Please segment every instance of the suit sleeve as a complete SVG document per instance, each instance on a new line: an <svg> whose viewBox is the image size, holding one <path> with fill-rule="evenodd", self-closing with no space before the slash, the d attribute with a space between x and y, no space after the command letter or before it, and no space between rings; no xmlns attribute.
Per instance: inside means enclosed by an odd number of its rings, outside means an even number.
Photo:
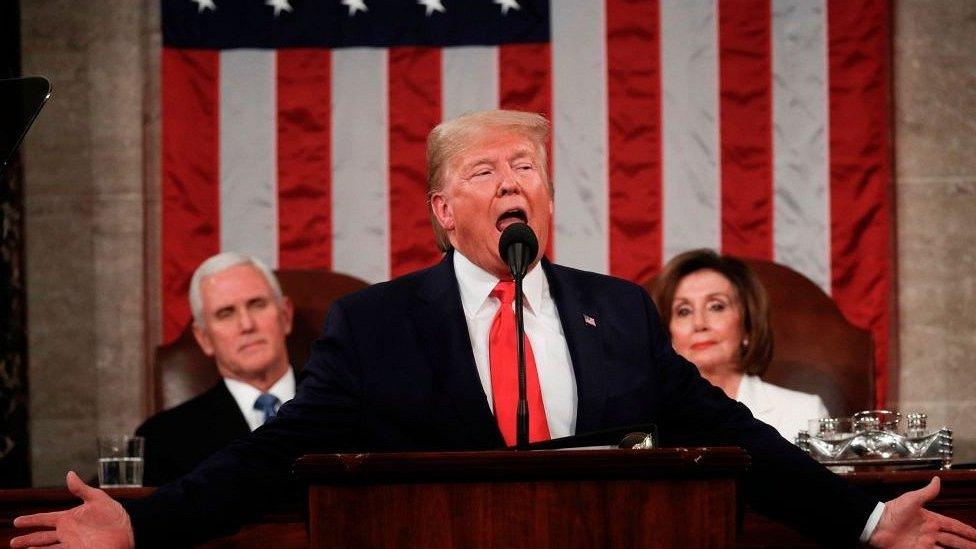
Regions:
<svg viewBox="0 0 976 549"><path fill-rule="evenodd" d="M674 351L668 335L661 325L655 308L646 293L641 291L650 332L657 391L659 430L663 445L739 446L751 456L751 466L740 482L740 491L745 500L763 514L791 525L803 533L832 546L852 546L857 544L859 536L878 501L857 489L813 460L778 434L774 428L755 419L745 406L728 398L721 389L714 387L700 376L696 367Z"/></svg>
<svg viewBox="0 0 976 549"><path fill-rule="evenodd" d="M356 446L361 414L359 372L352 352L353 336L339 303L332 307L320 337L314 345L310 359L303 372L304 379L295 398L282 406L275 420L213 455L188 475L159 489L152 496L124 504L133 524L137 546L180 546L229 534L283 502L298 489L290 473L294 460L305 453L349 450Z"/></svg>

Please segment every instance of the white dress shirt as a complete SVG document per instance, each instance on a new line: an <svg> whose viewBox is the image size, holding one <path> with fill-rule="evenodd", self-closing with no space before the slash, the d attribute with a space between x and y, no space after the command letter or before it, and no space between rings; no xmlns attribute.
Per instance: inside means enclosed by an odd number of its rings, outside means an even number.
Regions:
<svg viewBox="0 0 976 549"><path fill-rule="evenodd" d="M253 431L262 425L264 421L264 412L254 408L255 401L263 393L253 386L239 380L224 378L224 383L236 402L251 431ZM279 401L276 410L283 404L295 396L295 376L290 366L284 375L274 384L269 388L268 392L278 397Z"/></svg>
<svg viewBox="0 0 976 549"><path fill-rule="evenodd" d="M577 389L569 351L556 305L550 295L548 281L539 263L523 279L524 325L535 359L550 436L556 438L572 435L575 431L577 404ZM460 253L455 251L453 262L470 339L479 376L490 408L494 410L492 396L488 342L490 328L500 304L499 300L489 296L500 279L475 265Z"/></svg>

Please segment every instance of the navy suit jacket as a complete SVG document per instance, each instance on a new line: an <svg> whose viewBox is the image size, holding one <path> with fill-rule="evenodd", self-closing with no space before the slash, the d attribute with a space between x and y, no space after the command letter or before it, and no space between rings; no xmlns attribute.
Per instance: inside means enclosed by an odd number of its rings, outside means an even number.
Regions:
<svg viewBox="0 0 976 549"><path fill-rule="evenodd" d="M192 540L228 533L260 512L259 497L280 493L294 459L308 452L425 451L496 449L504 445L477 373L450 253L439 264L345 297L334 303L298 386L296 398L282 407L276 420L224 449L183 479L162 489L148 499L127 504L139 543L163 540ZM743 447L752 456L752 467L740 484L743 496L756 508L828 543L854 545L876 502L824 469L700 376L696 368L674 352L652 302L641 287L622 280L542 262L571 354L578 394L577 434L649 422L656 423L663 445L731 445ZM595 320L596 327L584 320L584 315Z"/></svg>
<svg viewBox="0 0 976 549"><path fill-rule="evenodd" d="M233 396L222 379L209 390L188 401L150 417L134 433L145 438L145 453L144 486L161 486L178 479L191 471L204 460L236 439L250 433L250 429Z"/></svg>

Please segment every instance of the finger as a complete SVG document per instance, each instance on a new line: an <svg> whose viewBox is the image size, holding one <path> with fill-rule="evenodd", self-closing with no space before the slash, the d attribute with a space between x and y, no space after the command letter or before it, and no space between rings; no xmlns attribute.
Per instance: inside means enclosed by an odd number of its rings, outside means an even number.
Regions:
<svg viewBox="0 0 976 549"><path fill-rule="evenodd" d="M14 519L13 525L18 528L27 527L55 527L57 520L67 511L56 511L20 516Z"/></svg>
<svg viewBox="0 0 976 549"><path fill-rule="evenodd" d="M921 505L933 500L939 493L941 484L939 476L934 476L929 484L922 488L908 493L912 494L914 499Z"/></svg>
<svg viewBox="0 0 976 549"><path fill-rule="evenodd" d="M90 501L103 492L86 484L74 471L68 471L66 479L66 483L68 488L71 493L85 501Z"/></svg>
<svg viewBox="0 0 976 549"><path fill-rule="evenodd" d="M59 542L57 532L50 530L45 531L36 532L13 538L10 542L10 548L22 548L38 546L48 546Z"/></svg>
<svg viewBox="0 0 976 549"><path fill-rule="evenodd" d="M976 549L976 542L975 542L961 538L949 532L940 532L935 536L935 540L938 545L942 547L948 547L958 549Z"/></svg>
<svg viewBox="0 0 976 549"><path fill-rule="evenodd" d="M958 520L938 514L935 514L938 526L941 530L952 533L961 537L974 541L976 541L976 529L969 525Z"/></svg>

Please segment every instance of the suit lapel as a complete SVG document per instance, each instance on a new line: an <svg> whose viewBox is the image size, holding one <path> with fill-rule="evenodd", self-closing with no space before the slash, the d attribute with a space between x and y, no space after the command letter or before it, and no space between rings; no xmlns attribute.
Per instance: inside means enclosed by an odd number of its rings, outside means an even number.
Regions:
<svg viewBox="0 0 976 549"><path fill-rule="evenodd" d="M434 369L444 384L444 388L456 411L468 428L467 436L476 446L483 446L486 440L494 441L493 446L505 446L487 402L474 359L453 265L453 253L448 253L441 262L430 270L418 284L416 293L417 305L410 308L413 322L430 357Z"/></svg>
<svg viewBox="0 0 976 549"><path fill-rule="evenodd" d="M598 311L581 287L578 280L572 276L572 271L544 261L543 266L549 283L551 295L556 303L567 344L570 352L577 388L577 410L576 433L580 434L601 429L603 426L601 422L606 404L607 379L602 367L603 361L602 344L600 334L601 326Z"/></svg>
<svg viewBox="0 0 976 549"><path fill-rule="evenodd" d="M222 379L212 390L213 413L210 418L215 427L221 431L231 433L231 439L250 433L250 429L236 401Z"/></svg>

